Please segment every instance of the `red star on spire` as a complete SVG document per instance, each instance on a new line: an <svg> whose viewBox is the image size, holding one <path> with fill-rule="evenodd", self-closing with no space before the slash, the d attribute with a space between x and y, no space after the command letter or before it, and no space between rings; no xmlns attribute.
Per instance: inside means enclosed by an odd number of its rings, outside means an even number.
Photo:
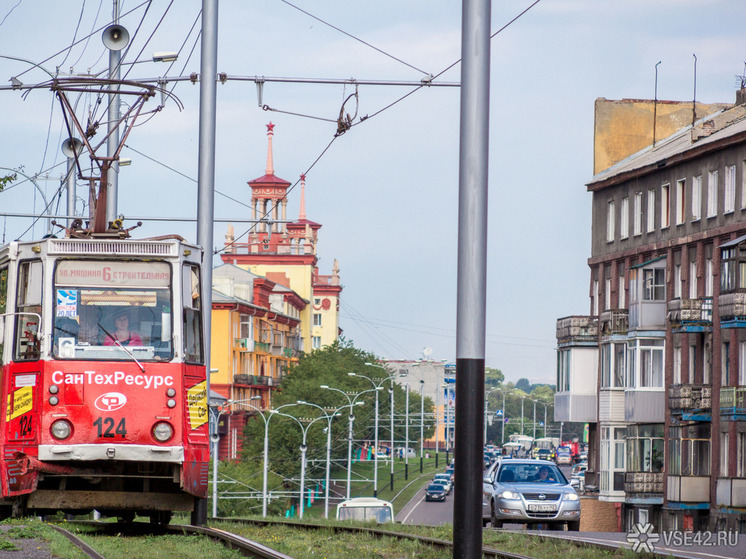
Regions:
<svg viewBox="0 0 746 559"><path fill-rule="evenodd" d="M300 175L301 181L305 181L306 177L305 173Z"/></svg>
<svg viewBox="0 0 746 559"><path fill-rule="evenodd" d="M268 133L269 132L273 132L273 127L274 129L275 124L273 124L270 120L270 122L267 126Z"/></svg>

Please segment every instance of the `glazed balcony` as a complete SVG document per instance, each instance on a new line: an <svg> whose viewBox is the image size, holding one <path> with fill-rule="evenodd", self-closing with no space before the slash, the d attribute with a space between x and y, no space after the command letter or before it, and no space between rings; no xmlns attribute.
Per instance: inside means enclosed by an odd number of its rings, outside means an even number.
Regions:
<svg viewBox="0 0 746 559"><path fill-rule="evenodd" d="M666 483L666 496L668 501L690 503L709 503L710 499L710 476L680 476L668 475Z"/></svg>
<svg viewBox="0 0 746 559"><path fill-rule="evenodd" d="M718 478L716 489L716 505L731 508L739 508L746 507L746 479L742 478Z"/></svg>

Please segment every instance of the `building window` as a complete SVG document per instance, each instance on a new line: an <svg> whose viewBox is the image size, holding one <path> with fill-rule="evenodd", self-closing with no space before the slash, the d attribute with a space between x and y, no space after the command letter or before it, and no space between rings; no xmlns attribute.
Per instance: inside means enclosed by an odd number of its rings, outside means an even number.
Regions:
<svg viewBox="0 0 746 559"><path fill-rule="evenodd" d="M725 178L724 205L724 213L731 213L735 210L736 182L736 165L725 166Z"/></svg>
<svg viewBox="0 0 746 559"><path fill-rule="evenodd" d="M642 192L637 192L634 197L633 220L633 234L637 236L641 235L642 231Z"/></svg>
<svg viewBox="0 0 746 559"><path fill-rule="evenodd" d="M627 472L645 472L658 473L663 471L664 461L664 451L663 424L642 424L627 426Z"/></svg>
<svg viewBox="0 0 746 559"><path fill-rule="evenodd" d="M599 284L598 280L593 280L593 314L594 316L599 314Z"/></svg>
<svg viewBox="0 0 746 559"><path fill-rule="evenodd" d="M605 278L605 289L604 304L605 310L609 310L611 307L611 278Z"/></svg>
<svg viewBox="0 0 746 559"><path fill-rule="evenodd" d="M737 448L737 469L736 473L737 477L742 478L746 477L746 432L738 433Z"/></svg>
<svg viewBox="0 0 746 559"><path fill-rule="evenodd" d="M713 262L711 258L709 258L706 260L705 297L713 297L713 285L714 281L713 270Z"/></svg>
<svg viewBox="0 0 746 559"><path fill-rule="evenodd" d="M702 195L702 177L700 175L694 177L692 183L692 197L691 204L692 220L695 221L701 219Z"/></svg>
<svg viewBox="0 0 746 559"><path fill-rule="evenodd" d="M626 299L625 278L624 267L622 263L619 270L618 287L618 308L622 309L626 308Z"/></svg>
<svg viewBox="0 0 746 559"><path fill-rule="evenodd" d="M689 285L689 299L695 299L698 297L697 292L697 266L695 261L690 261L689 270L689 279L688 277Z"/></svg>
<svg viewBox="0 0 746 559"><path fill-rule="evenodd" d="M636 339L628 342L628 362L626 386L632 388L663 388L664 360L664 339Z"/></svg>
<svg viewBox="0 0 746 559"><path fill-rule="evenodd" d="M601 384L602 388L624 388L626 343L613 343L611 344L601 344Z"/></svg>
<svg viewBox="0 0 746 559"><path fill-rule="evenodd" d="M669 439L669 473L673 475L694 476L710 476L710 453L711 449L710 432L710 425L705 423L700 424L688 425L678 427L670 426Z"/></svg>
<svg viewBox="0 0 746 559"><path fill-rule="evenodd" d="M624 197L621 202L620 219L620 239L627 239L629 236L629 197Z"/></svg>
<svg viewBox="0 0 746 559"><path fill-rule="evenodd" d="M681 265L677 263L674 267L674 298L681 299L682 290L682 286Z"/></svg>
<svg viewBox="0 0 746 559"><path fill-rule="evenodd" d="M695 376L696 372L696 366L697 346L694 344L690 344L689 348L688 363L688 383L694 383Z"/></svg>
<svg viewBox="0 0 746 559"><path fill-rule="evenodd" d="M661 186L661 228L666 228L670 226L670 184L666 184Z"/></svg>
<svg viewBox="0 0 746 559"><path fill-rule="evenodd" d="M685 179L681 179L677 181L676 192L676 224L680 225L684 223L686 219L685 202Z"/></svg>
<svg viewBox="0 0 746 559"><path fill-rule="evenodd" d="M648 301L665 301L665 268L652 268L643 270L643 277L644 291L643 300Z"/></svg>
<svg viewBox="0 0 746 559"><path fill-rule="evenodd" d="M682 382L682 352L681 347L674 347L673 352L673 385L680 385Z"/></svg>
<svg viewBox="0 0 746 559"><path fill-rule="evenodd" d="M620 472L624 472L626 459L626 451L625 444L626 428L622 427L602 427L601 432L600 472L600 491L604 492L615 491L624 491L623 482L620 478L620 483L615 483L616 479L615 473Z"/></svg>
<svg viewBox="0 0 746 559"><path fill-rule="evenodd" d="M647 232L650 233L655 231L655 191L651 189L648 191L647 210Z"/></svg>
<svg viewBox="0 0 746 559"><path fill-rule="evenodd" d="M314 350L322 348L321 347L321 337L319 336L313 336L312 339L312 347Z"/></svg>
<svg viewBox="0 0 746 559"><path fill-rule="evenodd" d="M722 347L721 360L722 365L721 386L730 386L730 342L723 342Z"/></svg>
<svg viewBox="0 0 746 559"><path fill-rule="evenodd" d="M718 170L708 172L708 182L707 205L707 217L709 218L717 216L718 198Z"/></svg>
<svg viewBox="0 0 746 559"><path fill-rule="evenodd" d="M741 184L741 207L746 209L746 160L744 160L741 165L742 169Z"/></svg>
<svg viewBox="0 0 746 559"><path fill-rule="evenodd" d="M607 211L607 242L613 242L615 237L615 202L612 200L608 202Z"/></svg>
<svg viewBox="0 0 746 559"><path fill-rule="evenodd" d="M314 313L313 316L313 326L321 326L322 324L322 315L319 313Z"/></svg>
<svg viewBox="0 0 746 559"><path fill-rule="evenodd" d="M557 390L560 392L570 392L570 376L571 354L569 349L563 349L558 351L557 374Z"/></svg>
<svg viewBox="0 0 746 559"><path fill-rule="evenodd" d="M720 477L728 477L728 460L729 456L728 447L728 432L720 432Z"/></svg>
<svg viewBox="0 0 746 559"><path fill-rule="evenodd" d="M739 357L738 386L746 386L746 342L739 342Z"/></svg>

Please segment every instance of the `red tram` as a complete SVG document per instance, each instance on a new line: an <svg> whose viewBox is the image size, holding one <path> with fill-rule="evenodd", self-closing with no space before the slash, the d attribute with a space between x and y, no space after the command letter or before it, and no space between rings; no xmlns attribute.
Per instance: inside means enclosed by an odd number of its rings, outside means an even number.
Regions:
<svg viewBox="0 0 746 559"><path fill-rule="evenodd" d="M152 522L167 523L173 511L192 511L192 523L201 523L205 516L209 458L208 401L204 360L200 292L201 249L176 237L138 240L117 238L49 238L33 242L13 242L0 249L0 323L1 389L7 412L0 415L0 515L64 511L72 514L96 510L104 514L131 520L135 514L150 516Z"/></svg>

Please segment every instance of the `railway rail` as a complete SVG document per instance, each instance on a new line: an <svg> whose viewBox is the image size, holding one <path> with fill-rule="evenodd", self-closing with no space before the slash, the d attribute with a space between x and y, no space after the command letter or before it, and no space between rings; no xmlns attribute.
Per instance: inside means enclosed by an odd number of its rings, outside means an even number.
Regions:
<svg viewBox="0 0 746 559"><path fill-rule="evenodd" d="M138 522L128 523L109 523L93 521L72 521L67 524L78 524L96 527L102 532L115 532L142 535L155 535L168 533L185 534L199 534L220 542L228 548L239 550L244 556L262 559L293 559L292 557L232 532L215 528L186 525L158 525ZM453 550L452 541L398 532L380 528L356 526L337 526L325 524L281 520L253 519L243 519L215 517L209 521L260 526L286 526L291 529L314 530L331 530L337 533L358 533L380 538L390 538L415 541L435 549L444 550ZM614 552L628 547L618 542L610 541L604 542L572 537L563 538L559 533L548 536L542 534L529 533L525 535L541 538L549 537L563 540L579 547L589 548ZM483 558L506 559L532 559L531 557L485 546L482 548ZM677 554L667 549L665 553L649 553L646 557L686 559L694 556L685 553ZM90 548L90 552L75 542L77 538L68 532L65 535L93 559L105 559ZM58 527L54 527L60 531L66 532Z"/></svg>

